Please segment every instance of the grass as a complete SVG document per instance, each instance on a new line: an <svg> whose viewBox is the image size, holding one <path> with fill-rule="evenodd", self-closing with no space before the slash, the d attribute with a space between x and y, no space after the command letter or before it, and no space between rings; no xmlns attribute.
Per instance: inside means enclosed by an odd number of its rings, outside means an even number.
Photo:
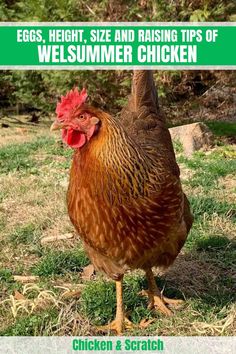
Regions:
<svg viewBox="0 0 236 354"><path fill-rule="evenodd" d="M55 144L55 139L48 136L44 136L39 138L34 139L30 142L14 144L7 145L0 147L0 173L6 173L18 171L23 172L27 171L31 174L38 174L38 168L46 164L50 164L55 165L55 162L52 161L52 156L58 156L71 157L71 151L62 147L58 144ZM69 164L58 164L62 167L68 168ZM38 155L40 155L40 160L37 159ZM41 157L45 157L42 159Z"/></svg>
<svg viewBox="0 0 236 354"><path fill-rule="evenodd" d="M9 269L5 269L4 268L0 269L0 281L2 282L6 281L4 282L11 282L9 281L13 280L12 273Z"/></svg>
<svg viewBox="0 0 236 354"><path fill-rule="evenodd" d="M22 227L16 228L15 229L12 234L9 235L9 241L13 244L20 244L18 243L27 244L34 243L36 239L38 239L40 235L40 231L37 226L31 223L27 224Z"/></svg>
<svg viewBox="0 0 236 354"><path fill-rule="evenodd" d="M213 215L213 214L226 216L230 217L233 221L235 221L236 215L235 204L231 203L228 202L224 200L222 201L217 201L215 197L211 196L199 195L192 195L194 196L189 196L189 200L194 211L195 222L196 221L204 215Z"/></svg>
<svg viewBox="0 0 236 354"><path fill-rule="evenodd" d="M210 154L207 155L202 152L195 153L193 159L188 159L182 155L179 160L186 165L189 169L193 170L193 174L191 180L190 178L188 182L191 187L196 187L201 185L202 187L207 188L217 187L219 179L226 176L234 173L236 169L236 151L230 146L229 146L216 149Z"/></svg>
<svg viewBox="0 0 236 354"><path fill-rule="evenodd" d="M207 125L214 135L219 136L236 136L236 123L230 122L212 121L208 121L210 122L206 122Z"/></svg>
<svg viewBox="0 0 236 354"><path fill-rule="evenodd" d="M31 170L32 174L32 168L36 166L36 162L31 157L32 154L38 150L41 146L46 146L51 143L53 143L52 139L45 138L41 138L34 141L23 144L13 144L9 146L4 146L0 148L0 169L1 173L6 173L14 171Z"/></svg>
<svg viewBox="0 0 236 354"><path fill-rule="evenodd" d="M46 277L57 274L63 274L67 272L81 272L85 266L89 264L89 260L81 249L76 249L69 251L65 251L63 252L59 250L54 251L49 249L45 254L33 268L32 271L33 274Z"/></svg>
<svg viewBox="0 0 236 354"><path fill-rule="evenodd" d="M94 325L105 325L109 320L115 316L116 302L116 295L114 282L102 280L98 280L95 282L91 282L87 284L81 296L81 309L83 314L89 318ZM124 300L126 312L130 312L131 320L138 325L142 318L150 316L150 312L147 308L145 299L138 295L142 289L143 281L143 277L132 275L134 276L127 276L124 282ZM96 297L98 293L100 297ZM97 301L94 301L95 297Z"/></svg>
<svg viewBox="0 0 236 354"><path fill-rule="evenodd" d="M46 245L41 244L41 238L75 232L67 216L65 200L72 151L62 147L46 128L36 132L31 131L22 138L14 138L14 131L11 131L11 139L7 139L7 135L1 135L0 157L0 240L2 246L0 257L0 335L8 336L13 335L101 335L94 326L104 324L113 319L115 312L115 284L102 276L97 275L90 281L82 279L82 270L89 262L83 250L80 240L75 238L67 240L52 242ZM140 335L233 335L235 331L236 310L234 289L236 260L236 205L236 185L233 175L236 168L235 147L220 145L206 153L200 152L194 154L190 160L184 157L181 145L176 143L176 150L181 168L184 188L190 200L195 218L195 222L182 252L171 269L165 274L156 278L159 286L167 296L186 300L185 305L178 310L174 310L174 316L170 318L151 312L147 308L147 299L139 294L141 290L148 287L142 272L137 271L127 274L124 282L124 302L126 311L132 321L137 324L144 318L153 320L149 327L144 329L135 328L125 334ZM235 126L209 123L217 135L230 135ZM14 275L33 275L38 277L33 284L23 284L14 280ZM11 305L19 306L16 290L25 297L24 305L15 315L12 311ZM78 292L78 296L67 297L66 293Z"/></svg>
<svg viewBox="0 0 236 354"><path fill-rule="evenodd" d="M0 336L40 336L38 335L45 336L50 335L49 328L56 324L58 315L58 311L55 309L51 309L46 311L41 311L40 313L21 317L20 319L16 320L14 324L7 327L7 328L0 330Z"/></svg>

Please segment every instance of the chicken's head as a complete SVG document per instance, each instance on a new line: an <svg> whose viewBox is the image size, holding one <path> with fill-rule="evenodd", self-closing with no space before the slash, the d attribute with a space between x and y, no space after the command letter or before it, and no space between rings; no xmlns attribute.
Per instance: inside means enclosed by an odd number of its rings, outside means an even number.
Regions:
<svg viewBox="0 0 236 354"><path fill-rule="evenodd" d="M87 93L84 88L80 93L76 87L74 90L69 91L66 95L61 97L61 101L57 105L56 109L57 117L51 127L51 130L55 130L62 129L62 140L71 147L76 149L80 148L86 144L94 134L98 127L99 119L88 111L86 111L86 106L84 105L87 97Z"/></svg>

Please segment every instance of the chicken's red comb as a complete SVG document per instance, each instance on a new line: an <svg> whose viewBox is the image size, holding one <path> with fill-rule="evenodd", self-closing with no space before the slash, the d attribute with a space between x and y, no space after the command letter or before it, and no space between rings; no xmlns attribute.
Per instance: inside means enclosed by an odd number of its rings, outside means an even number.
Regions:
<svg viewBox="0 0 236 354"><path fill-rule="evenodd" d="M62 118L64 119L68 118L69 114L75 107L79 107L80 106L86 101L87 97L87 93L85 88L84 87L80 93L78 90L78 88L74 88L74 90L69 91L65 96L61 96L61 101L57 103L56 111L58 119Z"/></svg>

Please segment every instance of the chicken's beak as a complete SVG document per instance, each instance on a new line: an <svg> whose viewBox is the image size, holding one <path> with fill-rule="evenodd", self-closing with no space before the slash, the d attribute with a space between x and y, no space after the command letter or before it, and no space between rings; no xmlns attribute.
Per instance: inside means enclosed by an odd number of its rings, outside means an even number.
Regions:
<svg viewBox="0 0 236 354"><path fill-rule="evenodd" d="M53 131L58 130L63 128L65 126L63 124L57 121L54 121L50 128L50 131Z"/></svg>

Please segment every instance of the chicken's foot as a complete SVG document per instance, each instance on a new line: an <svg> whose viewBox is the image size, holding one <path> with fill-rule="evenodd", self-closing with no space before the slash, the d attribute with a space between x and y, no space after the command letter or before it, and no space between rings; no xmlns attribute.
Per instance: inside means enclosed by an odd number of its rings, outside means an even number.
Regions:
<svg viewBox="0 0 236 354"><path fill-rule="evenodd" d="M125 329L131 329L135 326L133 324L128 318L124 317L122 320L117 318L110 323L106 325L102 326L96 327L97 330L103 332L112 331L116 332L117 335L121 335Z"/></svg>
<svg viewBox="0 0 236 354"><path fill-rule="evenodd" d="M115 331L119 336L126 329L130 329L134 326L132 322L125 317L125 314L123 304L123 292L122 279L118 281L116 281L116 294L117 302L116 315L115 320L114 320L110 323L108 325L97 327L97 330L102 331Z"/></svg>
<svg viewBox="0 0 236 354"><path fill-rule="evenodd" d="M148 309L154 309L158 310L164 314L168 316L172 316L172 311L165 305L178 306L183 303L183 300L169 299L169 298L162 295L156 284L155 279L153 273L151 269L146 270L146 276L148 281L149 289L146 291L142 291L141 294L143 295L147 295L149 299Z"/></svg>

